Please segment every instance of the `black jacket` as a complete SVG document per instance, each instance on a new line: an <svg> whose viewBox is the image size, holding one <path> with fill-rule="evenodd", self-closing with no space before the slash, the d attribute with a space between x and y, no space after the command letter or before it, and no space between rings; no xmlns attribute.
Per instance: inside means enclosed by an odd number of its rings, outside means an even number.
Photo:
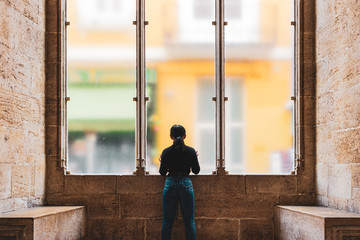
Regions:
<svg viewBox="0 0 360 240"><path fill-rule="evenodd" d="M162 176L165 176L168 172L170 177L171 175L176 176L184 176L189 175L190 171L197 175L200 171L200 168L198 160L196 151L191 147L184 145L184 149L176 149L174 145L164 149L161 155L161 163L159 171Z"/></svg>

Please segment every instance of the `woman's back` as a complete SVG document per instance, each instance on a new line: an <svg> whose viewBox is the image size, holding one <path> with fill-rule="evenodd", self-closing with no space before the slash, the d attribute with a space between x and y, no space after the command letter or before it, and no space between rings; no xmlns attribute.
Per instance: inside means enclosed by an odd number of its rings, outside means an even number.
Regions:
<svg viewBox="0 0 360 240"><path fill-rule="evenodd" d="M197 158L197 154L195 150L191 147L185 145L180 149L173 145L164 150L161 156L161 165L159 170L161 175L165 176L168 171L170 176L188 176L191 170L195 174L199 174L200 168Z"/></svg>

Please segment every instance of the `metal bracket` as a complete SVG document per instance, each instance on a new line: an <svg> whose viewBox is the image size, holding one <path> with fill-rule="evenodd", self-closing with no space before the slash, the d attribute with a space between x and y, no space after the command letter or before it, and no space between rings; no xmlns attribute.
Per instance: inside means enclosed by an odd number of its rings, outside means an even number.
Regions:
<svg viewBox="0 0 360 240"><path fill-rule="evenodd" d="M296 26L296 22L295 21L291 21L291 26Z"/></svg>
<svg viewBox="0 0 360 240"><path fill-rule="evenodd" d="M70 21L65 21L65 26L70 26Z"/></svg>
<svg viewBox="0 0 360 240"><path fill-rule="evenodd" d="M295 159L295 168L296 172L301 168L305 167L304 166L304 159L300 157L301 158L297 157Z"/></svg>
<svg viewBox="0 0 360 240"><path fill-rule="evenodd" d="M216 26L216 21L212 21L212 25L215 26ZM224 26L227 26L228 24L228 22L226 20L224 23Z"/></svg>
<svg viewBox="0 0 360 240"><path fill-rule="evenodd" d="M67 102L70 101L70 97L66 97L65 99Z"/></svg>

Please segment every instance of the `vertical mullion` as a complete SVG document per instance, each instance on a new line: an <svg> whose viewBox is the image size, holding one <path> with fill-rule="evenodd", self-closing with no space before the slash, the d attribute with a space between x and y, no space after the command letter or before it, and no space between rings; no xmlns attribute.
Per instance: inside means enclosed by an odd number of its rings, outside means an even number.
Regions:
<svg viewBox="0 0 360 240"><path fill-rule="evenodd" d="M136 175L145 175L145 167L146 145L146 110L145 103L146 105L145 94L146 88L145 77L145 13L145 0L137 0L136 5L136 131L136 135L135 139L136 145Z"/></svg>
<svg viewBox="0 0 360 240"><path fill-rule="evenodd" d="M216 109L216 161L217 175L225 175L225 71L224 40L224 0L215 0L215 52L215 73Z"/></svg>

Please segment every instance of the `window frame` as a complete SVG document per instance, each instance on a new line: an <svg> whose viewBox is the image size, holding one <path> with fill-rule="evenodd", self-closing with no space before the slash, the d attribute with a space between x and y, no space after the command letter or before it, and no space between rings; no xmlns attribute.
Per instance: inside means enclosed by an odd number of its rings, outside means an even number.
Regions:
<svg viewBox="0 0 360 240"><path fill-rule="evenodd" d="M146 70L145 47L145 27L148 23L145 19L145 0L136 0L136 21L133 22L136 27L136 86L136 97L133 98L136 103L136 131L135 135L136 155L136 171L133 173L140 176L146 175L146 124L147 120L146 107L146 101L148 101L146 94L146 83L145 74ZM225 166L225 101L227 100L225 96L225 71L224 27L226 24L224 17L224 0L215 0L215 7L216 11L214 24L215 28L216 55L215 60L216 69L215 74L215 95L214 99L216 107L215 122L216 140L216 170L213 174L221 176L226 175ZM294 135L294 151L295 157L293 174L297 174L299 170L303 167L304 159L303 155L304 149L304 129L300 126L304 123L303 108L304 110L303 89L303 81L299 81L303 78L303 36L301 35L304 30L302 24L303 18L301 10L304 8L302 0L294 0L294 4L295 20L291 23L295 27L294 54L294 94L291 99L294 101L294 124L295 128ZM61 160L58 160L57 169L60 169L67 174L71 173L66 169L67 165L67 103L70 99L67 95L67 89L66 28L69 24L66 15L66 1L59 0L60 9L65 9L62 16L63 22L58 25L58 32L65 34L58 36L61 43L57 57L61 64L57 67L60 73L57 78L59 83L58 88L60 99L57 104L60 110L59 115L59 121L60 127L58 131L59 136L59 140L58 144L60 152Z"/></svg>

